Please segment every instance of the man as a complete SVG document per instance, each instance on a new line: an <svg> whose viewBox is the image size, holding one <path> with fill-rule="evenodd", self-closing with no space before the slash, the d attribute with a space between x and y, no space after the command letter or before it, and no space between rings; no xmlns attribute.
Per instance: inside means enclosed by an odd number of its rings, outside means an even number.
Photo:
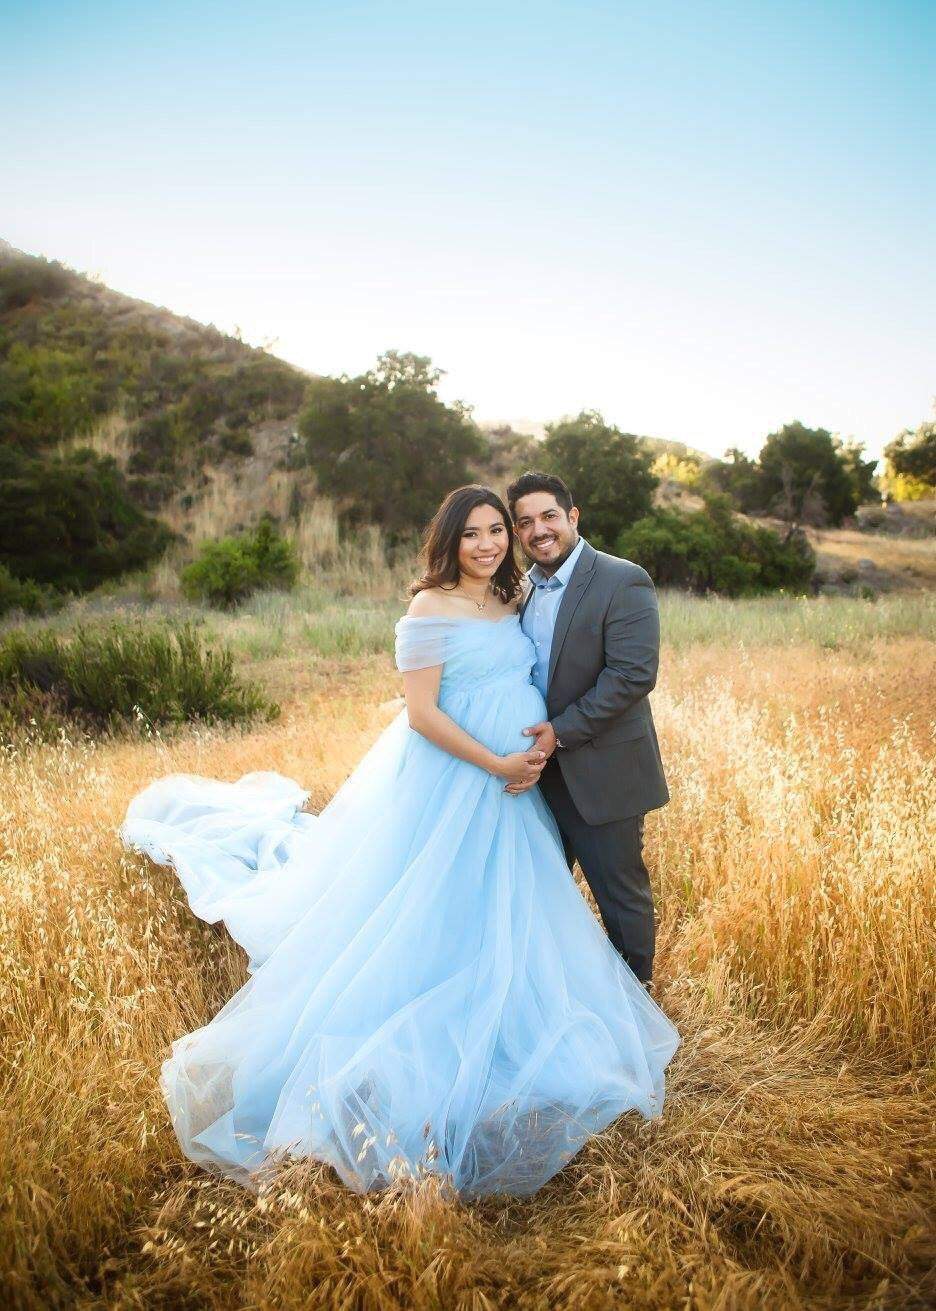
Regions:
<svg viewBox="0 0 936 1311"><path fill-rule="evenodd" d="M670 800L647 695L655 686L659 654L659 617L655 591L649 575L638 565L596 550L578 532L579 512L564 481L551 475L529 471L508 487L508 501L518 538L531 566L527 575L530 587L521 609L521 625L537 649L533 677L547 704L548 720L524 730L548 756L538 784L557 822L570 868L577 858L596 901L609 938L641 981L651 982L655 935L653 899L642 853L644 814ZM508 791L524 791L523 785L510 785Z"/></svg>

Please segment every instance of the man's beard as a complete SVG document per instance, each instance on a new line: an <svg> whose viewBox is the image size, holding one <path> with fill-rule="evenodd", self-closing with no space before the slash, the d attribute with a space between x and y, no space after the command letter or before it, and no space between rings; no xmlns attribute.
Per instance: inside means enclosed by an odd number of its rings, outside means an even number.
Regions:
<svg viewBox="0 0 936 1311"><path fill-rule="evenodd" d="M542 571L549 576L551 576L560 569L575 549L580 539L578 534L575 533L572 541L568 548L558 560L544 565L532 555L527 552L527 559L533 564L537 564Z"/></svg>

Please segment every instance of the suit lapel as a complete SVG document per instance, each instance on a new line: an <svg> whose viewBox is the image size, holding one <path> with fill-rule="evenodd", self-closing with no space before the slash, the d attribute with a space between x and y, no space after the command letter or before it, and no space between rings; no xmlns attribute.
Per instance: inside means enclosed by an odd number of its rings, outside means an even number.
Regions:
<svg viewBox="0 0 936 1311"><path fill-rule="evenodd" d="M556 618L551 647L547 683L547 690L552 682L557 661L561 648L569 629L575 611L593 576L594 565L597 553L589 543L584 542L582 550L571 577L565 587Z"/></svg>
<svg viewBox="0 0 936 1311"><path fill-rule="evenodd" d="M528 584L527 591L522 601L519 613L519 617L522 623L522 621L524 614L534 590L535 590L533 584L527 580Z"/></svg>

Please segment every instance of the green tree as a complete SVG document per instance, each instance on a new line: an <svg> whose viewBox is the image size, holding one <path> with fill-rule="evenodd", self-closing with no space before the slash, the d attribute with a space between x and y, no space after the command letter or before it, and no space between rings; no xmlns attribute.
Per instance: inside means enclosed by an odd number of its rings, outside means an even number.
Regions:
<svg viewBox="0 0 936 1311"><path fill-rule="evenodd" d="M877 460L864 460L864 444L853 441L840 444L839 453L854 490L857 505L879 498L875 480L875 472Z"/></svg>
<svg viewBox="0 0 936 1311"><path fill-rule="evenodd" d="M64 590L83 591L130 570L143 567L161 555L174 536L169 529L130 502L125 481L113 460L85 448L63 455L31 454L12 447L0 447L0 561L19 579L30 579Z"/></svg>
<svg viewBox="0 0 936 1311"><path fill-rule="evenodd" d="M889 472L903 479L926 485L936 490L936 421L923 422L915 431L906 429L885 447L884 453Z"/></svg>
<svg viewBox="0 0 936 1311"><path fill-rule="evenodd" d="M541 467L560 477L568 484L581 511L581 529L588 540L599 549L611 549L622 529L648 513L652 506L653 491L658 481L650 470L654 455L643 446L639 437L607 424L597 411L583 411L574 419L547 425L547 435L541 449Z"/></svg>
<svg viewBox="0 0 936 1311"><path fill-rule="evenodd" d="M698 488L703 492L728 495L737 509L749 514L755 513L763 509L764 491L761 469L758 464L738 448L731 448L725 452L724 459L711 461L701 469Z"/></svg>
<svg viewBox="0 0 936 1311"><path fill-rule="evenodd" d="M651 470L655 477L661 480L669 480L685 487L693 488L698 485L701 473L701 464L698 459L691 457L681 457L672 452L662 452L653 459Z"/></svg>
<svg viewBox="0 0 936 1311"><path fill-rule="evenodd" d="M390 351L380 356L374 369L357 377L322 378L311 383L297 424L321 490L339 500L346 523L378 523L392 540L409 534L425 525L448 490L469 481L471 464L487 457L488 443L470 419L467 408L458 403L447 407L434 391L441 374L426 356Z"/></svg>
<svg viewBox="0 0 936 1311"><path fill-rule="evenodd" d="M821 516L838 526L847 515L853 514L861 498L860 491L841 442L825 429L811 429L798 422L785 425L767 437L759 457L765 508L791 521L817 521Z"/></svg>
<svg viewBox="0 0 936 1311"><path fill-rule="evenodd" d="M540 449L539 443L534 436L514 430L511 425L507 424L486 429L484 434L490 447L484 459L477 464L472 472L478 480L499 489L504 488L524 471L537 466Z"/></svg>

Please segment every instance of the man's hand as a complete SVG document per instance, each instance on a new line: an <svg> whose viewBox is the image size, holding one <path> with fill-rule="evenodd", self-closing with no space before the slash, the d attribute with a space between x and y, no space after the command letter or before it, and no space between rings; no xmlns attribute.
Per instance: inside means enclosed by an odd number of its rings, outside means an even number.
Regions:
<svg viewBox="0 0 936 1311"><path fill-rule="evenodd" d="M543 766L556 749L556 736L551 724L544 722L522 729L524 735L536 737L532 748L543 753L542 761ZM504 790L513 795L517 795L528 790L538 782L538 774L537 778L517 783L509 783Z"/></svg>
<svg viewBox="0 0 936 1311"><path fill-rule="evenodd" d="M535 737L534 747L543 751L547 759L553 754L556 748L556 734L550 722L544 721L522 730L524 735Z"/></svg>
<svg viewBox="0 0 936 1311"><path fill-rule="evenodd" d="M556 736L551 724L546 721L523 729L523 734L529 736L535 736L533 750L540 750L543 754L543 765L556 749ZM515 783L509 783L504 790L513 795L518 795L535 786L538 781L538 777L525 782Z"/></svg>

